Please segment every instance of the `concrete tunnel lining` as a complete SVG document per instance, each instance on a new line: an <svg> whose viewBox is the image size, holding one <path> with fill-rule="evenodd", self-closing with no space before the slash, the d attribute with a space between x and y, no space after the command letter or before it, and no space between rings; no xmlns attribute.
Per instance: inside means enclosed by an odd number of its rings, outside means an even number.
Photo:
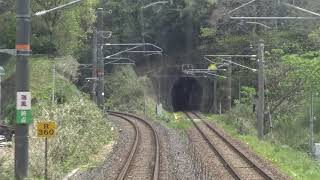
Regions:
<svg viewBox="0 0 320 180"><path fill-rule="evenodd" d="M182 77L184 78L180 78L174 83L171 94L173 110L176 112L177 111L183 111L200 110L202 101L203 89L199 82L194 78L190 77Z"/></svg>

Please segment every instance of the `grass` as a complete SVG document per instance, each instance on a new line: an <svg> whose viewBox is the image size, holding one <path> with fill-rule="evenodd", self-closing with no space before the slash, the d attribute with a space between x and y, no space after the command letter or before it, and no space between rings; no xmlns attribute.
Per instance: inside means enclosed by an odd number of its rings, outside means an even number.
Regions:
<svg viewBox="0 0 320 180"><path fill-rule="evenodd" d="M51 70L52 64L46 57L38 56L30 58L30 80L31 84L33 117L34 123L30 125L29 152L29 179L43 179L44 165L43 157L44 151L44 140L36 137L35 132L35 125L37 121L52 120L57 121L58 127L57 135L48 141L48 170L50 179L61 179L68 173L74 169L79 168L82 170L87 170L100 165L104 160L111 148L113 141L114 135L110 125L106 120L103 114L89 98L89 96L79 91L75 85L69 80L74 80L77 75L77 61L69 57L57 60L57 72L55 90L55 97L60 100L52 106L51 102L52 82L52 74ZM9 149L7 153L0 158L0 179L13 179L13 149ZM7 64L8 76L13 75L13 70L12 61Z"/></svg>
<svg viewBox="0 0 320 180"><path fill-rule="evenodd" d="M245 143L255 152L268 160L282 171L284 172L294 179L301 180L316 180L320 179L320 162L310 159L307 154L293 149L287 146L282 145L273 143L266 141L259 141L257 137L251 134L242 135L238 134L235 128L231 125L225 122L227 119L223 116L213 115L209 115L208 119L217 123L221 127L229 134L241 141Z"/></svg>
<svg viewBox="0 0 320 180"><path fill-rule="evenodd" d="M171 128L184 131L190 128L191 126L192 128L192 123L186 115L182 112L176 112L174 116L170 121L167 126L170 128Z"/></svg>
<svg viewBox="0 0 320 180"><path fill-rule="evenodd" d="M138 115L144 116L144 115L153 120L159 120L163 124L169 127L177 129L184 129L188 127L188 122L185 117L178 121L174 120L173 114L163 109L162 114L160 117L156 115L156 99L151 80L145 76L139 77L131 66L119 66L114 68L112 73L106 77L106 96L107 98L106 105L109 109L117 111L121 111L134 113Z"/></svg>
<svg viewBox="0 0 320 180"><path fill-rule="evenodd" d="M0 150L0 179L13 179L13 176L12 176L14 172L13 171L13 166L12 162L14 161L12 154L12 150L8 148L6 149L4 149Z"/></svg>

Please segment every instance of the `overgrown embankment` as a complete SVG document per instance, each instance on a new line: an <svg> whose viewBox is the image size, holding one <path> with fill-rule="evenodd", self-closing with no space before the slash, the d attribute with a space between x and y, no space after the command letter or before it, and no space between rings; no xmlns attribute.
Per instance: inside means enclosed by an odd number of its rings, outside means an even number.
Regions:
<svg viewBox="0 0 320 180"><path fill-rule="evenodd" d="M67 173L76 168L89 168L102 162L106 153L110 149L113 137L113 133L110 125L101 111L89 98L89 96L79 91L72 81L76 80L78 76L78 64L76 60L71 57L67 57L55 60L57 70L55 86L53 87L51 70L52 64L46 57L39 56L30 58L30 80L31 84L33 116L34 122L30 125L29 166L29 177L32 179L42 179L44 172L44 140L36 137L35 130L35 124L39 121L52 120L57 122L58 126L57 135L48 141L48 169L50 179L62 179ZM10 148L5 150L0 157L0 175L1 179L13 179L13 163L13 149ZM7 112L14 111L14 97L10 97L5 103L7 115L5 120L9 123L13 123L14 115ZM6 82L11 82L14 78L14 60L11 60L6 66L7 71ZM51 94L54 87L55 89L55 103L51 104ZM11 86L9 90L13 91Z"/></svg>
<svg viewBox="0 0 320 180"><path fill-rule="evenodd" d="M106 100L106 104L107 108L113 110L118 111L129 112L134 113L140 115L144 115L152 119L159 119L164 120L171 119L172 115L164 110L160 118L156 116L156 100L155 91L153 88L152 83L149 77L145 76L139 77L134 70L132 66L114 66L111 73L106 76L105 84Z"/></svg>
<svg viewBox="0 0 320 180"><path fill-rule="evenodd" d="M281 170L290 176L294 179L307 179L313 180L320 178L319 168L320 170L320 163L311 159L308 154L283 144L273 137L270 134L266 136L264 141L259 141L257 137L257 133L255 129L256 119L255 121L255 116L252 112L252 108L250 106L243 104L239 104L228 113L220 116L218 115L209 115L208 119L215 122L219 126L225 130L233 137L243 142L249 146L252 150L269 161Z"/></svg>

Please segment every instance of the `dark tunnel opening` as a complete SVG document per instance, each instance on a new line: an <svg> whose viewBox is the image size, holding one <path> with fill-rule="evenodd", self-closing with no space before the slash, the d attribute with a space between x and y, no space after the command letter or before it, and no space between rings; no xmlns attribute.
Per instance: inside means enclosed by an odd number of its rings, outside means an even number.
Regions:
<svg viewBox="0 0 320 180"><path fill-rule="evenodd" d="M172 103L174 112L181 111L193 111L200 110L200 108L203 90L201 86L196 79L192 78L180 78L174 85L172 91Z"/></svg>

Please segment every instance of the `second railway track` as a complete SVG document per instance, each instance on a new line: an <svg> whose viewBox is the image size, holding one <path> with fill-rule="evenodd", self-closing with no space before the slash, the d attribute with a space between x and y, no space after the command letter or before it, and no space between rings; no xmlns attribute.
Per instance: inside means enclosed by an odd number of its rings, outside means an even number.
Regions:
<svg viewBox="0 0 320 180"><path fill-rule="evenodd" d="M266 179L270 180L275 179L267 173L263 168L259 167L256 163L252 161L227 139L214 127L202 119L200 115L194 112L185 112L201 135L206 142L209 146L212 151L218 156L221 162L234 179L244 180L248 179L252 180L261 179Z"/></svg>
<svg viewBox="0 0 320 180"><path fill-rule="evenodd" d="M151 124L145 120L141 118L131 114L116 112L109 112L110 116L114 116L129 122L133 127L135 129L135 133L134 142L130 150L130 152L122 166L121 170L118 174L117 180L130 179L151 179L155 180L159 179L160 165L160 146L159 139L157 133Z"/></svg>

